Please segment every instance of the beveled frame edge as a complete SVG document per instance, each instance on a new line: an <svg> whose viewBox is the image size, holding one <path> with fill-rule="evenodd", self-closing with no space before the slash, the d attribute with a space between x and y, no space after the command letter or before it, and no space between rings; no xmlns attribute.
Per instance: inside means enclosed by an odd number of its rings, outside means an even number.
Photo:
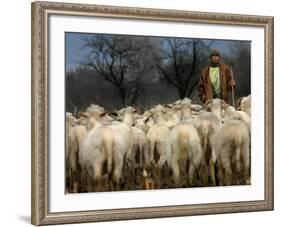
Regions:
<svg viewBox="0 0 281 227"><path fill-rule="evenodd" d="M32 210L31 218L32 224L37 225L90 222L135 219L167 217L209 214L272 210L274 206L273 177L273 78L273 54L274 48L273 39L274 21L273 17L267 16L260 16L218 13L199 12L159 9L139 8L112 6L77 4L49 2L32 2L32 9L32 101L32 166L31 170L32 180L31 210ZM265 146L264 150L265 154L265 199L260 201L221 203L157 207L141 208L98 210L100 211L88 211L49 213L48 208L48 114L48 16L52 14L91 16L96 16L120 18L128 18L151 20L165 20L169 21L203 23L214 24L228 24L263 27L265 32L265 100Z"/></svg>

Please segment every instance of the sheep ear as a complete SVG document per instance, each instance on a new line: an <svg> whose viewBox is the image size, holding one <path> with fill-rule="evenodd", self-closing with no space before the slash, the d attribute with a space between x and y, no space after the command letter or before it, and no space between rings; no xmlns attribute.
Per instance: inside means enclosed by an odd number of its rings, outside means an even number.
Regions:
<svg viewBox="0 0 281 227"><path fill-rule="evenodd" d="M223 109L226 109L231 106L228 104L222 104Z"/></svg>
<svg viewBox="0 0 281 227"><path fill-rule="evenodd" d="M89 113L85 112L81 112L80 115L81 116L88 118L90 115Z"/></svg>
<svg viewBox="0 0 281 227"><path fill-rule="evenodd" d="M133 108L133 113L134 113L138 112L138 108L136 106L132 105L131 107Z"/></svg>
<svg viewBox="0 0 281 227"><path fill-rule="evenodd" d="M227 109L227 107L231 106L227 104L224 105L222 105L222 109L225 110ZM235 109L235 108L234 107L234 109Z"/></svg>
<svg viewBox="0 0 281 227"><path fill-rule="evenodd" d="M207 111L210 111L210 105L207 105L203 108Z"/></svg>
<svg viewBox="0 0 281 227"><path fill-rule="evenodd" d="M152 117L152 114L148 116L144 121L144 123L147 123L150 117Z"/></svg>
<svg viewBox="0 0 281 227"><path fill-rule="evenodd" d="M170 108L172 108L172 105L170 104L165 104L165 107Z"/></svg>
<svg viewBox="0 0 281 227"><path fill-rule="evenodd" d="M104 117L107 113L108 112L104 112L99 115L100 117Z"/></svg>
<svg viewBox="0 0 281 227"><path fill-rule="evenodd" d="M204 104L205 106L210 104L212 101L212 99L208 99Z"/></svg>
<svg viewBox="0 0 281 227"><path fill-rule="evenodd" d="M141 111L140 108L136 107L135 108L135 113L139 113L140 115Z"/></svg>
<svg viewBox="0 0 281 227"><path fill-rule="evenodd" d="M221 99L221 107L225 110L229 105L225 103L225 101Z"/></svg>
<svg viewBox="0 0 281 227"><path fill-rule="evenodd" d="M116 112L112 112L109 114L117 117L118 115L118 113Z"/></svg>
<svg viewBox="0 0 281 227"><path fill-rule="evenodd" d="M81 122L79 120L81 119L78 119L74 118L73 121L74 124L79 124Z"/></svg>
<svg viewBox="0 0 281 227"><path fill-rule="evenodd" d="M225 105L226 104L224 100L222 99L220 99L222 105Z"/></svg>
<svg viewBox="0 0 281 227"><path fill-rule="evenodd" d="M241 97L237 100L236 104L237 108L239 108L241 104L241 102L244 97Z"/></svg>
<svg viewBox="0 0 281 227"><path fill-rule="evenodd" d="M210 110L210 104L212 101L212 99L208 99L204 104L204 109L208 111Z"/></svg>

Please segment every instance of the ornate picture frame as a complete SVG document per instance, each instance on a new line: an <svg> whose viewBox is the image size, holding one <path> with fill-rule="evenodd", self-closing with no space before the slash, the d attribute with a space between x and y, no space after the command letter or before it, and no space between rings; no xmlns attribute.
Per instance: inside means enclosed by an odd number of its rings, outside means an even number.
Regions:
<svg viewBox="0 0 281 227"><path fill-rule="evenodd" d="M32 2L32 8L32 203L32 224L37 225L57 224L91 222L133 219L154 218L227 213L273 210L274 200L273 185L273 62L274 21L272 16L239 15L233 14L198 12L126 7L94 5L47 2ZM125 208L120 207L107 209L75 209L60 211L51 211L51 197L53 193L50 182L51 161L50 148L55 149L50 138L50 125L51 99L50 86L52 66L50 62L51 43L50 34L50 19L53 15L61 17L67 16L73 19L79 18L102 18L142 21L168 22L182 24L190 23L196 26L204 25L209 26L238 26L246 29L257 28L263 31L263 54L264 74L263 83L259 86L264 89L263 120L265 125L259 125L254 127L263 127L263 147L258 148L263 155L263 185L262 189L263 199L225 202L207 202L175 205L175 204L140 206ZM256 82L252 80L252 84Z"/></svg>

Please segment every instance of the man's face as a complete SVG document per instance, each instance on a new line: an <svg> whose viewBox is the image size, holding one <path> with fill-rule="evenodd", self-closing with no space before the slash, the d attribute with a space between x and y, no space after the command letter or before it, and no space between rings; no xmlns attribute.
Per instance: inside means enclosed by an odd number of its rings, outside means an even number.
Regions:
<svg viewBox="0 0 281 227"><path fill-rule="evenodd" d="M220 56L216 55L212 55L211 57L211 61L216 64L219 63Z"/></svg>

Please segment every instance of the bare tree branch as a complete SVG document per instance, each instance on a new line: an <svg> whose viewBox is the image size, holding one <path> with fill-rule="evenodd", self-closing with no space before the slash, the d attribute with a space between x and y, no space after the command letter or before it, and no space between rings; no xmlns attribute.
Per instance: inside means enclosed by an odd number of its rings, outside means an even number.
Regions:
<svg viewBox="0 0 281 227"><path fill-rule="evenodd" d="M168 82L174 86L177 87L177 83L175 82L170 78L169 77L167 71L166 73L166 69L165 71L162 67L158 66L157 67Z"/></svg>
<svg viewBox="0 0 281 227"><path fill-rule="evenodd" d="M190 40L186 39L170 38L165 38L163 42L163 50L162 59L169 70L168 72L164 67L161 67L161 72L164 76L167 81L177 88L180 98L185 98L186 94L190 94L193 90L195 85L191 83L196 75L197 71L197 67L199 64L200 58L200 54L207 51L212 42L206 43L199 39L194 39Z"/></svg>

